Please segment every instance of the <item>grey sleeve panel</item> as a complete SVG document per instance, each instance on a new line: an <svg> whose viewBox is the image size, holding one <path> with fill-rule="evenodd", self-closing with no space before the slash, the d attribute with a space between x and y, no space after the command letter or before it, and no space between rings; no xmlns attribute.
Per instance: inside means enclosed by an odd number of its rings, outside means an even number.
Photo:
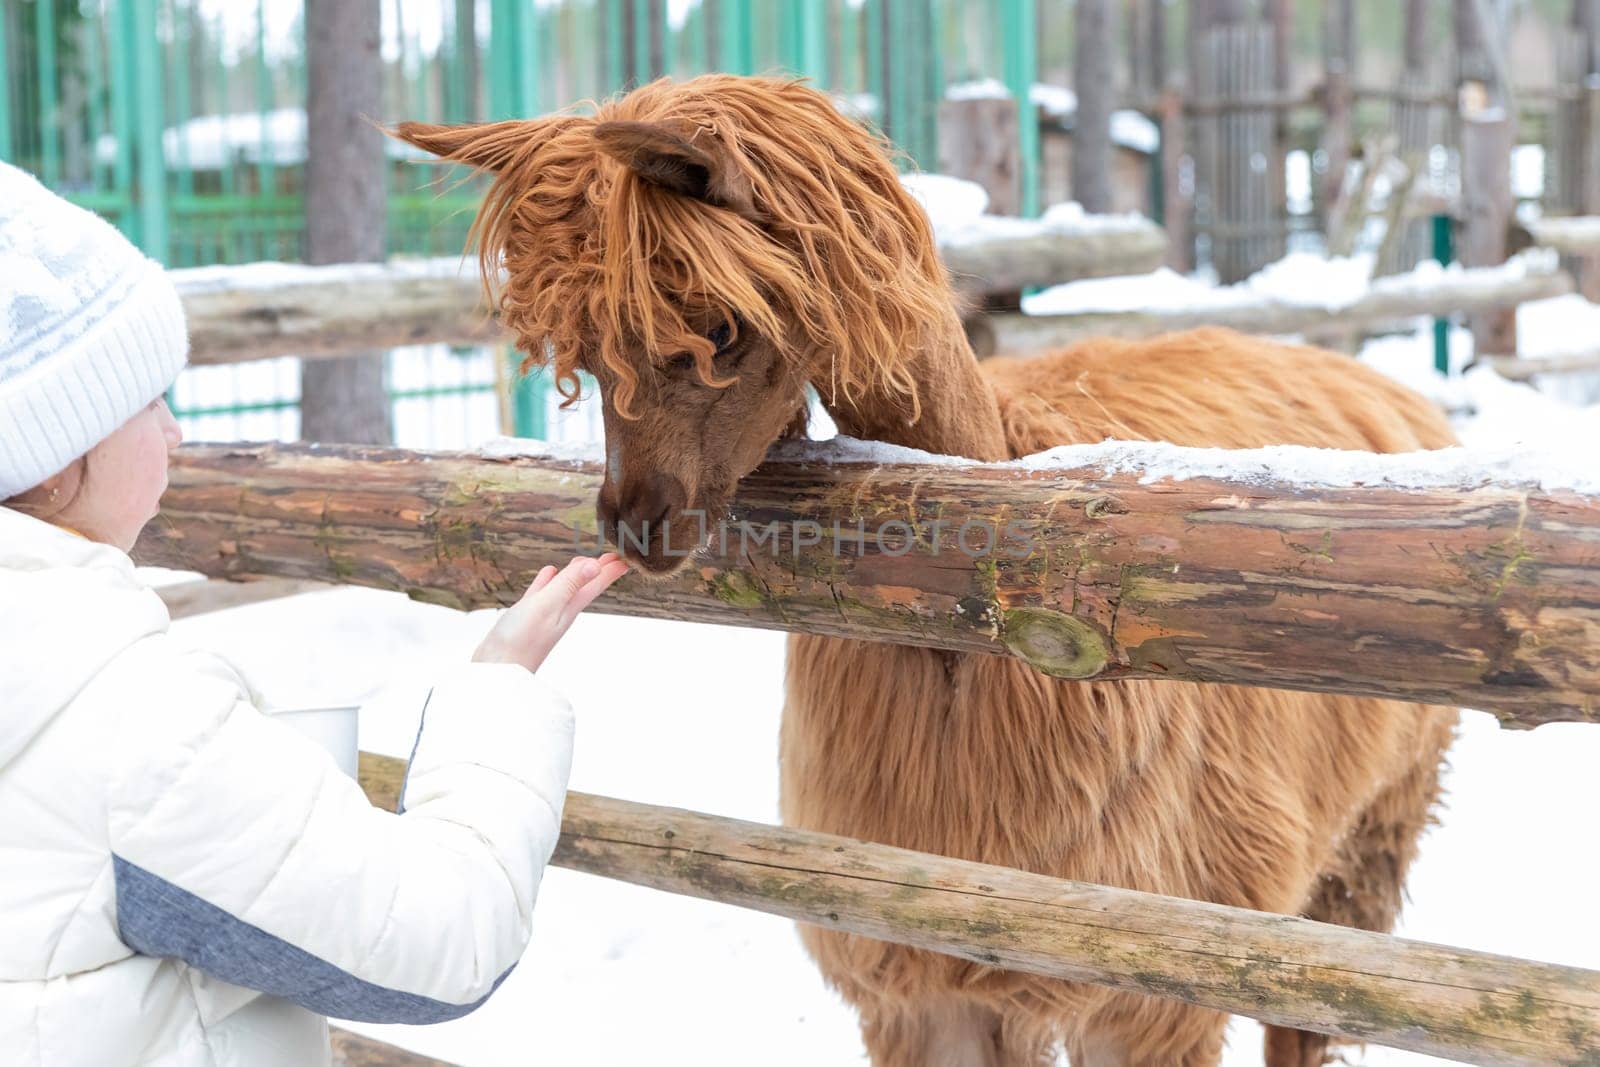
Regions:
<svg viewBox="0 0 1600 1067"><path fill-rule="evenodd" d="M136 865L114 855L117 918L122 942L143 955L183 960L204 973L239 986L281 997L319 1014L356 1021L418 1024L435 1023L467 1015L487 1000L510 973L510 968L496 979L488 995L464 1006L383 987L359 978L295 946L244 921Z"/></svg>
<svg viewBox="0 0 1600 1067"><path fill-rule="evenodd" d="M434 691L430 689L423 706L419 720L418 730L406 766L397 800L396 814L405 814L405 798L411 770L422 735L426 720L426 716Z"/></svg>

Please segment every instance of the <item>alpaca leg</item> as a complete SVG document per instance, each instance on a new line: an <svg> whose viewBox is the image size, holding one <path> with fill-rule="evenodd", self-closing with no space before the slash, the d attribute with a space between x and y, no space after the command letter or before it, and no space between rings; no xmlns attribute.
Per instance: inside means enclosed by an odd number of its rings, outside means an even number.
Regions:
<svg viewBox="0 0 1600 1067"><path fill-rule="evenodd" d="M1228 1017L1223 1013L1167 1001L1139 997L1120 998L1111 1009L1098 1014L1067 1045L1070 1067L1216 1067L1220 1062Z"/></svg>
<svg viewBox="0 0 1600 1067"><path fill-rule="evenodd" d="M1048 1034L1021 1020L1009 1019L993 1009L973 1001L950 999L915 1005L894 1005L861 1014L863 1039L874 1067L1047 1067L1054 1062L1052 1042Z"/></svg>
<svg viewBox="0 0 1600 1067"><path fill-rule="evenodd" d="M1303 913L1311 919L1377 932L1389 932L1402 907L1406 874L1418 850L1418 841L1440 796L1439 776L1444 752L1454 735L1455 715L1440 708L1435 719L1428 724L1427 740L1420 758L1405 775L1378 795L1345 839L1333 865L1322 874ZM1320 1067L1328 1061L1332 1037L1268 1025L1265 1042L1266 1067Z"/></svg>

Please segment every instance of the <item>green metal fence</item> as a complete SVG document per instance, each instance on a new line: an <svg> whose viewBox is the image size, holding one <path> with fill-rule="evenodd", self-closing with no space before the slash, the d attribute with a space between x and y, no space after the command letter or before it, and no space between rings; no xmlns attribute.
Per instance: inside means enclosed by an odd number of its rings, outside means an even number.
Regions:
<svg viewBox="0 0 1600 1067"><path fill-rule="evenodd" d="M151 255L172 266L300 259L304 225L305 77L302 5L287 0L0 0L0 158L18 163L73 200L108 217ZM382 0L385 118L460 121L530 115L598 98L661 75L688 76L708 70L806 75L884 128L919 166L933 167L937 159L937 107L950 69L960 78L997 77L1023 97L1036 77L1034 0L490 0ZM455 254L462 250L479 191L437 181L448 168L404 159L401 145L390 142L388 241L391 254ZM496 390L491 355L444 354L437 383L389 368L396 404L435 399L441 407ZM190 421L291 411L299 401L287 384L272 396L258 395L260 380L294 380L232 370L235 399L219 401L220 384L198 397L176 396ZM548 413L541 380L519 383L510 406L517 433L543 433ZM1025 204L1037 207L1037 128L1023 122ZM973 6L983 8L981 41L970 33ZM467 379L457 380L450 359L475 367Z"/></svg>

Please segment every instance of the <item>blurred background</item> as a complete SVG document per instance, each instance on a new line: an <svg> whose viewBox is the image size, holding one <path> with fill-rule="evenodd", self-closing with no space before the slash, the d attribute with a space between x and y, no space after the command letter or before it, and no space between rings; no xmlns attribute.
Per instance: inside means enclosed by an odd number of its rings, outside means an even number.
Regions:
<svg viewBox="0 0 1600 1067"><path fill-rule="evenodd" d="M644 80L712 71L802 74L837 96L841 108L882 129L904 149L908 166L978 181L994 215L1036 216L1049 205L1076 200L1088 213L1137 212L1164 228L1166 266L1224 284L1244 279L1291 251L1378 255L1377 274L1403 271L1430 257L1449 263L1459 209L1462 116L1492 108L1509 115L1511 193L1522 210L1546 216L1593 213L1597 56L1594 0L365 0L323 5L281 0L4 0L0 31L0 155L112 220L151 255L176 268L267 260L325 262L460 254L479 192L364 129L352 134L349 115L458 122L532 115L623 91ZM306 368L288 357L189 372L172 398L192 436L211 439L316 437L447 448L475 443L492 431L553 438L593 432L560 412L540 377L522 378L501 349L432 345L390 352L379 372L355 364ZM306 164L319 148L333 162L319 191ZM388 398L380 417L353 417L377 388Z"/></svg>

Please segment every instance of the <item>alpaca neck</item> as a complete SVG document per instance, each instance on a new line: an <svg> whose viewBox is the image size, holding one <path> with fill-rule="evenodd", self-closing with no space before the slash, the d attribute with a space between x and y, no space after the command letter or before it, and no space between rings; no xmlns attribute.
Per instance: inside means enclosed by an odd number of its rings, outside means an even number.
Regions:
<svg viewBox="0 0 1600 1067"><path fill-rule="evenodd" d="M919 389L920 411L914 423L905 398L885 390L870 390L851 401L830 395L826 369L813 383L841 434L861 439L880 441L931 452L986 461L1010 459L993 389L981 372L956 315L952 311L944 328L912 359L909 370Z"/></svg>

